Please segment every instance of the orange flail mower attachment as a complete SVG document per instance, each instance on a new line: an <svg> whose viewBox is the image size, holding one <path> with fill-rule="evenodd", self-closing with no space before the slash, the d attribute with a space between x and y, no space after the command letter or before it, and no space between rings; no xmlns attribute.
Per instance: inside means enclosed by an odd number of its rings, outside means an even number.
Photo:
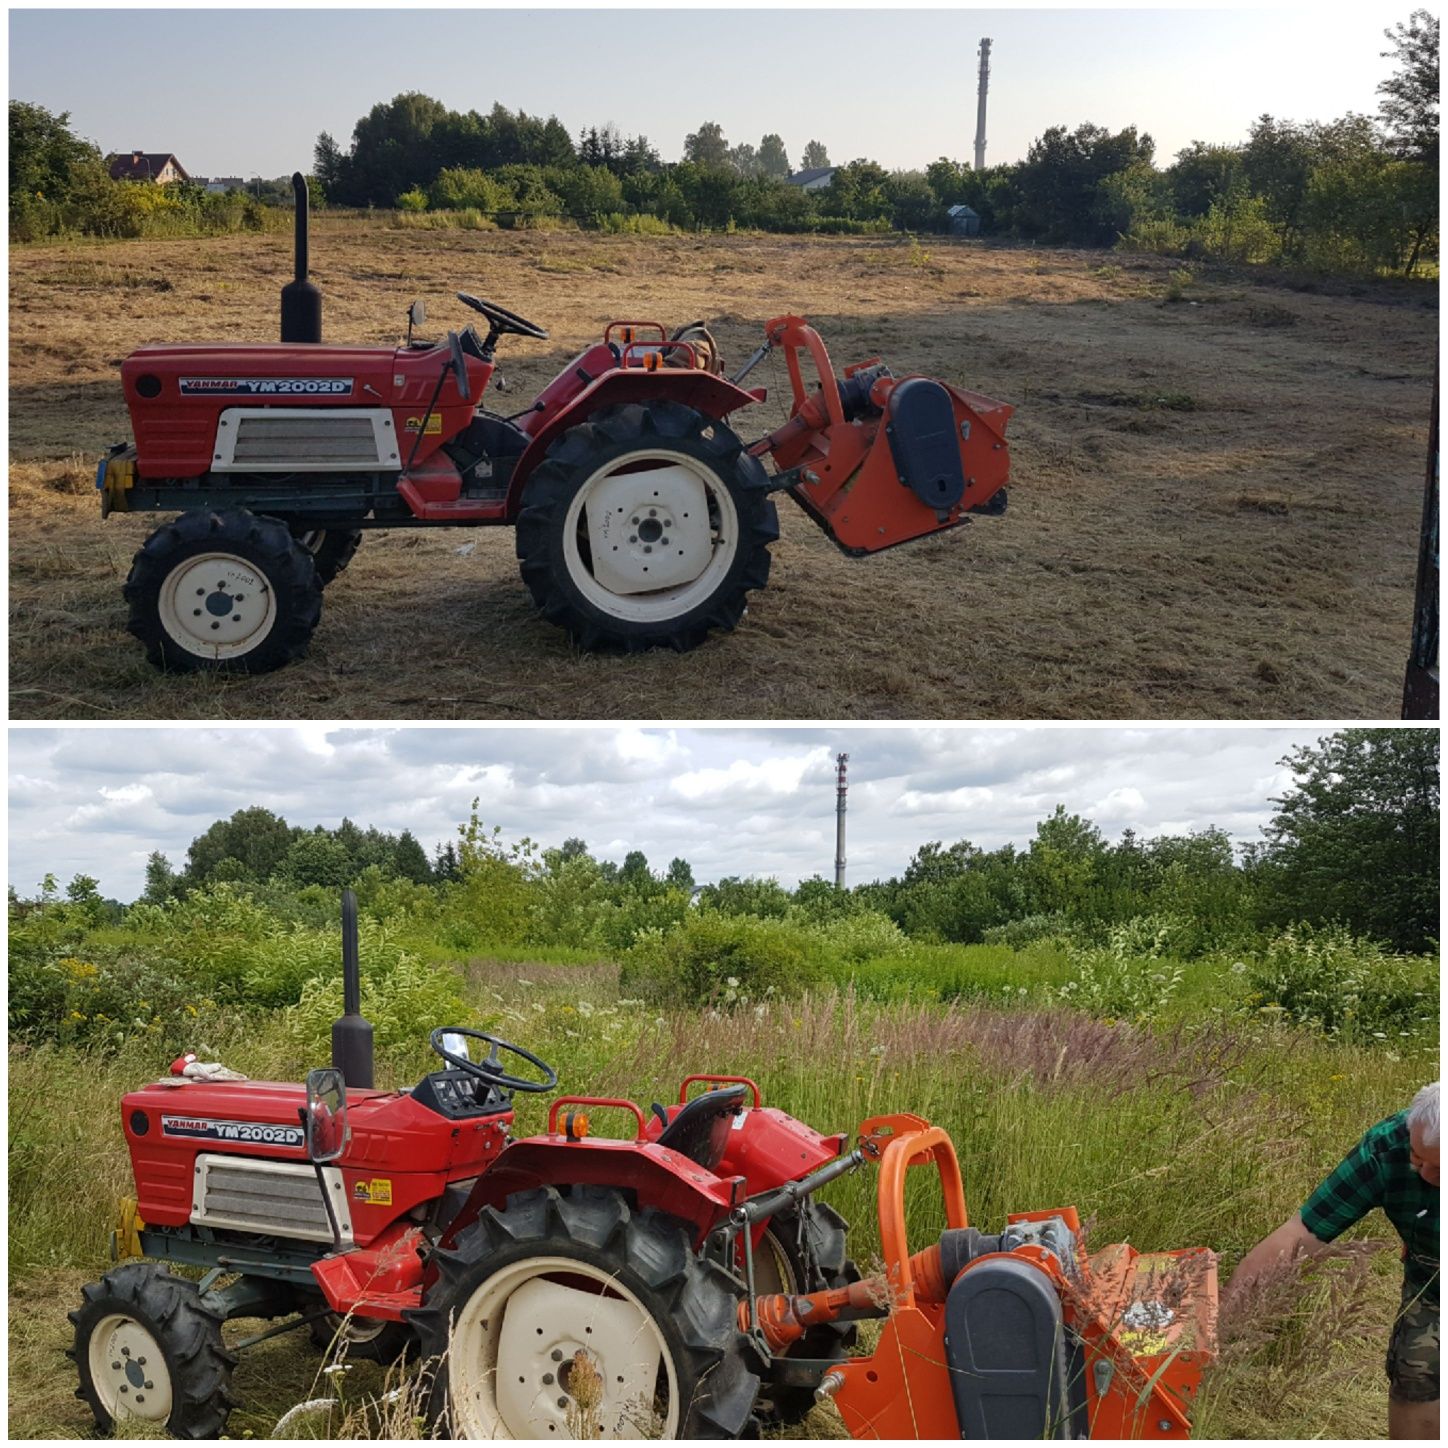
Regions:
<svg viewBox="0 0 1448 1448"><path fill-rule="evenodd" d="M802 317L783 316L766 323L768 345L783 349L793 394L790 421L750 449L758 456L770 455L780 470L796 475L790 494L842 549L851 555L875 552L963 522L972 511L997 511L1010 466L1004 430L1014 408L984 395L921 376L894 377L875 357L846 368L842 379L836 377L822 338ZM820 380L817 391L807 390L800 358L807 351Z"/></svg>
<svg viewBox="0 0 1448 1448"><path fill-rule="evenodd" d="M1001 1243L1012 1242L1009 1250L978 1252L961 1267L958 1247L947 1253L944 1243L969 1223L958 1161L948 1135L917 1117L875 1118L861 1126L861 1146L877 1145L879 1158L878 1206L884 1271L870 1279L824 1293L762 1296L754 1304L755 1320L771 1351L783 1352L815 1324L843 1319L885 1317L875 1352L836 1365L823 1382L854 1438L957 1438L982 1434L964 1431L954 1377L966 1369L946 1338L952 1290L973 1276L966 1294L1004 1270L1052 1293L1060 1303L1059 1321L1078 1348L1064 1357L1077 1381L1060 1385L1058 1414L1074 1419L1069 1432L1047 1418L1046 1436L1078 1436L1084 1426L1092 1438L1177 1439L1189 1436L1188 1410L1214 1352L1217 1308L1216 1257L1206 1249L1143 1254L1124 1244L1088 1256L1079 1246L1080 1222L1075 1207L1011 1215ZM905 1229L905 1174L918 1165L933 1165L940 1181L948 1226L943 1241L909 1254ZM745 1304L739 1320L747 1331L750 1317Z"/></svg>

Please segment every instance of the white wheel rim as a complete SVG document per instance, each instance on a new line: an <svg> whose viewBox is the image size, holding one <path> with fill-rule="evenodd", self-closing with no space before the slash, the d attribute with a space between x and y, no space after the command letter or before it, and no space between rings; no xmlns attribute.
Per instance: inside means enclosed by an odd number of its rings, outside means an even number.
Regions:
<svg viewBox="0 0 1448 1448"><path fill-rule="evenodd" d="M578 1429L596 1428L593 1436L612 1439L675 1438L680 1432L679 1390L675 1365L660 1327L638 1298L611 1273L568 1257L537 1257L511 1264L490 1275L459 1310L453 1325L448 1356L451 1429L453 1438L557 1440L578 1436ZM602 1380L596 1409L581 1409L569 1375L581 1358ZM667 1402L659 1409L654 1399L660 1366L667 1381Z"/></svg>
<svg viewBox="0 0 1448 1448"><path fill-rule="evenodd" d="M268 580L247 561L233 554L218 552L191 557L174 567L161 586L159 601L159 620L168 636L191 654L220 661L254 652L265 640L276 622L276 598Z"/></svg>
<svg viewBox="0 0 1448 1448"><path fill-rule="evenodd" d="M591 605L613 617L636 623L659 623L683 616L712 597L731 568L740 547L738 514L729 491L717 473L690 455L663 449L652 449L614 460L591 474L571 499L563 524L564 560L570 579ZM689 576L676 577L664 587L623 593L607 585L608 569L615 566L632 575L638 588L644 570L662 566L667 560ZM598 499L606 494L616 533L601 534ZM661 507L657 492L660 473L672 481L676 494L672 505ZM596 568L583 556L579 533L585 532ZM660 470L629 471L646 462L670 465ZM684 501L691 492L705 501L703 510Z"/></svg>
<svg viewBox="0 0 1448 1448"><path fill-rule="evenodd" d="M88 1372L101 1408L116 1422L128 1417L155 1422L168 1421L172 1410L172 1388L169 1370L157 1341L145 1327L128 1315L117 1313L104 1316L90 1334L88 1349Z"/></svg>

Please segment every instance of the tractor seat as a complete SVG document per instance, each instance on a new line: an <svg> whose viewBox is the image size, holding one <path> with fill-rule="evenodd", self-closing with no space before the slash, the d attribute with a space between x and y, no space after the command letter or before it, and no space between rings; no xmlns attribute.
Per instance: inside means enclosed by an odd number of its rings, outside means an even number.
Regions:
<svg viewBox="0 0 1448 1448"><path fill-rule="evenodd" d="M715 1171L725 1154L732 1122L743 1108L746 1089L743 1085L720 1088L706 1092L690 1100L678 1113L657 1139L657 1144L677 1152L711 1173Z"/></svg>

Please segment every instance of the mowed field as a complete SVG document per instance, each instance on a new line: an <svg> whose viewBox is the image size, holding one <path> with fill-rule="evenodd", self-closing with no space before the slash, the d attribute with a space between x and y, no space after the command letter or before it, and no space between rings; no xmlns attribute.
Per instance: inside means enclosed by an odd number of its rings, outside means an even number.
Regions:
<svg viewBox="0 0 1448 1448"><path fill-rule="evenodd" d="M499 354L513 394L489 403L516 410L614 316L709 321L732 368L756 346L762 321L790 310L810 317L829 343L837 367L879 353L897 372L924 371L1015 404L1009 513L869 560L848 560L784 497L772 576L738 629L687 655L585 656L533 613L506 529L374 532L333 587L306 660L256 679L166 678L153 671L125 629L120 587L154 517L100 519L92 484L96 454L129 433L117 368L129 349L148 340L274 340L280 287L291 272L288 235L15 248L11 254L11 677L13 717L681 718L1396 717L1408 646L1437 329L1435 284L1289 282L1145 257L896 238L658 237L408 230L336 218L315 227L312 250L329 340L381 344L398 340L407 303L422 296L438 332L472 316L450 294L469 289L548 326L548 343L506 338ZM767 362L750 380L771 386L770 402L737 419L751 440L784 419L785 369Z"/></svg>

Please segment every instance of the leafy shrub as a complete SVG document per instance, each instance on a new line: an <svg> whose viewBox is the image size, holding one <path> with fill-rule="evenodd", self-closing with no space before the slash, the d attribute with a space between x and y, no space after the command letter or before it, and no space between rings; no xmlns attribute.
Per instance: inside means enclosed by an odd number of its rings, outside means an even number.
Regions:
<svg viewBox="0 0 1448 1448"><path fill-rule="evenodd" d="M159 1038L162 1050L175 1054L190 1046L198 1013L215 1011L215 1003L200 992L171 961L141 958L132 953L91 951L84 954L12 961L9 983L9 1025L13 1034L27 1040L90 1045L112 1050L129 1036L143 1034Z"/></svg>
<svg viewBox="0 0 1448 1448"><path fill-rule="evenodd" d="M375 1047L379 1054L415 1051L425 1045L430 1031L440 1025L486 1025L482 1018L463 1002L461 977L455 970L426 965L405 955L392 971L380 977L362 974L361 1013L373 1026ZM344 1007L340 973L310 980L302 988L300 1000L286 1011L287 1033L309 1060L330 1059L331 1028Z"/></svg>
<svg viewBox="0 0 1448 1448"><path fill-rule="evenodd" d="M868 959L899 955L909 948L910 942L898 925L881 911L859 911L815 926L812 931L830 954L844 962L856 962Z"/></svg>
<svg viewBox="0 0 1448 1448"><path fill-rule="evenodd" d="M1377 942L1354 936L1343 926L1315 927L1305 923L1292 926L1271 938L1245 965L1245 982L1251 992L1247 1003L1261 1010L1284 1012L1292 1021L1329 1034L1353 1039L1413 1035L1431 1030L1438 1017L1438 985L1435 964L1413 957L1392 954Z"/></svg>
<svg viewBox="0 0 1448 1448"><path fill-rule="evenodd" d="M1182 984L1185 972L1180 964L1162 957L1166 930L1151 931L1152 916L1111 928L1106 945L1091 947L1073 947L1067 950L1073 977L1056 989L1057 999L1097 1016L1145 1022L1157 1016Z"/></svg>
<svg viewBox="0 0 1448 1448"><path fill-rule="evenodd" d="M482 169L455 167L441 170L427 191L427 201L433 208L441 210L472 210L491 212L508 205L511 199L507 190L492 179Z"/></svg>
<svg viewBox="0 0 1448 1448"><path fill-rule="evenodd" d="M1174 220L1160 217L1146 217L1135 220L1127 233L1116 242L1118 249L1172 256L1184 255L1192 238L1189 228Z"/></svg>
<svg viewBox="0 0 1448 1448"><path fill-rule="evenodd" d="M397 200L397 208L403 212L422 212L428 210L429 200L428 194L420 188L414 188L398 195Z"/></svg>
<svg viewBox="0 0 1448 1448"><path fill-rule="evenodd" d="M1021 949L1039 942L1066 942L1075 938L1075 926L1062 911L1025 916L999 925L986 928L983 932L983 943Z"/></svg>
<svg viewBox="0 0 1448 1448"><path fill-rule="evenodd" d="M625 957L620 973L620 989L660 1001L699 1005L729 1003L796 994L822 977L821 962L808 933L786 922L720 914L710 911L694 911L678 926L667 933L656 929L645 932Z"/></svg>

